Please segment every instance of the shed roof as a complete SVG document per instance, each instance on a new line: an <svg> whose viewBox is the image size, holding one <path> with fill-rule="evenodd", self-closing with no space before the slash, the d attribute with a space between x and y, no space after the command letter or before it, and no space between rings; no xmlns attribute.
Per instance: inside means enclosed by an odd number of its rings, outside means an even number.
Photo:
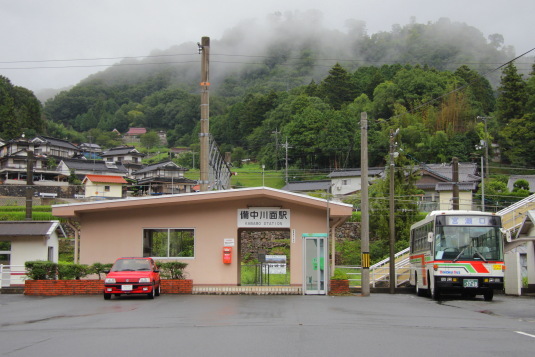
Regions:
<svg viewBox="0 0 535 357"><path fill-rule="evenodd" d="M51 235L56 229L59 225L59 221L0 221L0 237L13 236L41 236L45 237Z"/></svg>

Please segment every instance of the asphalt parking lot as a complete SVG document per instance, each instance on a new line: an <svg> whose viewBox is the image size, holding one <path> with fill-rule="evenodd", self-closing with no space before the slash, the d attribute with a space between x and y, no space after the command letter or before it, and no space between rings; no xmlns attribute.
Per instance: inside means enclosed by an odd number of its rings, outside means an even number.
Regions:
<svg viewBox="0 0 535 357"><path fill-rule="evenodd" d="M104 301L101 296L34 297L19 295L0 295L0 345L2 356L133 356L158 355L198 356L222 355L227 356L313 356L354 355L383 356L393 354L397 356L453 356L531 356L535 347L535 299L497 295L491 303L482 299L466 300L451 299L439 302L413 295L373 294L369 297L353 296L334 297L326 296L263 296L163 295L153 300L136 297L126 297Z"/></svg>

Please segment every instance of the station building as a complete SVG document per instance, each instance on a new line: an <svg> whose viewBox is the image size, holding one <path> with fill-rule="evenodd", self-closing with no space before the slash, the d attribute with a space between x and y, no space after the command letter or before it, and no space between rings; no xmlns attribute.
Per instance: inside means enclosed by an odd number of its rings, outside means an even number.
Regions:
<svg viewBox="0 0 535 357"><path fill-rule="evenodd" d="M149 256L158 261L173 260L187 262L186 274L195 286L226 286L237 287L243 285L242 266L243 233L269 231L286 232L289 255L275 255L261 267L263 274L273 266L272 272L281 273L286 272L289 278L286 284L297 289L304 294L327 294L330 273L329 248L333 241L335 228L352 216L352 205L332 201L270 188L263 187L241 189L103 201L78 203L53 206L53 215L78 222L79 229L76 233L76 260L83 264L112 263L119 257L132 256Z"/></svg>

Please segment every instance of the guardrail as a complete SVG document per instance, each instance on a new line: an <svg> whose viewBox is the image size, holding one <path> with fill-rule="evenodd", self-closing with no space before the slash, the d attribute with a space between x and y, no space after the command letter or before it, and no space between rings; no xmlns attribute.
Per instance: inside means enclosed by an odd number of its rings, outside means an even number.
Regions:
<svg viewBox="0 0 535 357"><path fill-rule="evenodd" d="M26 278L26 270L24 265L8 265L0 264L0 283L1 281L0 287L8 287L12 286L23 285Z"/></svg>

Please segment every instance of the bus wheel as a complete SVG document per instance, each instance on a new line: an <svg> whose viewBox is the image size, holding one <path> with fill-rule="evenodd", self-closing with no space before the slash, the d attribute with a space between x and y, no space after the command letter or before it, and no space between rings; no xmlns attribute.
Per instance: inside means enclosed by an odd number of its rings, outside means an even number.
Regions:
<svg viewBox="0 0 535 357"><path fill-rule="evenodd" d="M493 290L492 289L488 290L488 291L484 293L484 300L487 301L492 301L493 299Z"/></svg>
<svg viewBox="0 0 535 357"><path fill-rule="evenodd" d="M424 289L421 289L419 286L418 277L416 273L415 275L415 285L416 295L421 297L424 296Z"/></svg>
<svg viewBox="0 0 535 357"><path fill-rule="evenodd" d="M438 301L440 300L440 290L435 286L434 281L432 281L428 279L429 288L430 292L430 295L433 300Z"/></svg>

